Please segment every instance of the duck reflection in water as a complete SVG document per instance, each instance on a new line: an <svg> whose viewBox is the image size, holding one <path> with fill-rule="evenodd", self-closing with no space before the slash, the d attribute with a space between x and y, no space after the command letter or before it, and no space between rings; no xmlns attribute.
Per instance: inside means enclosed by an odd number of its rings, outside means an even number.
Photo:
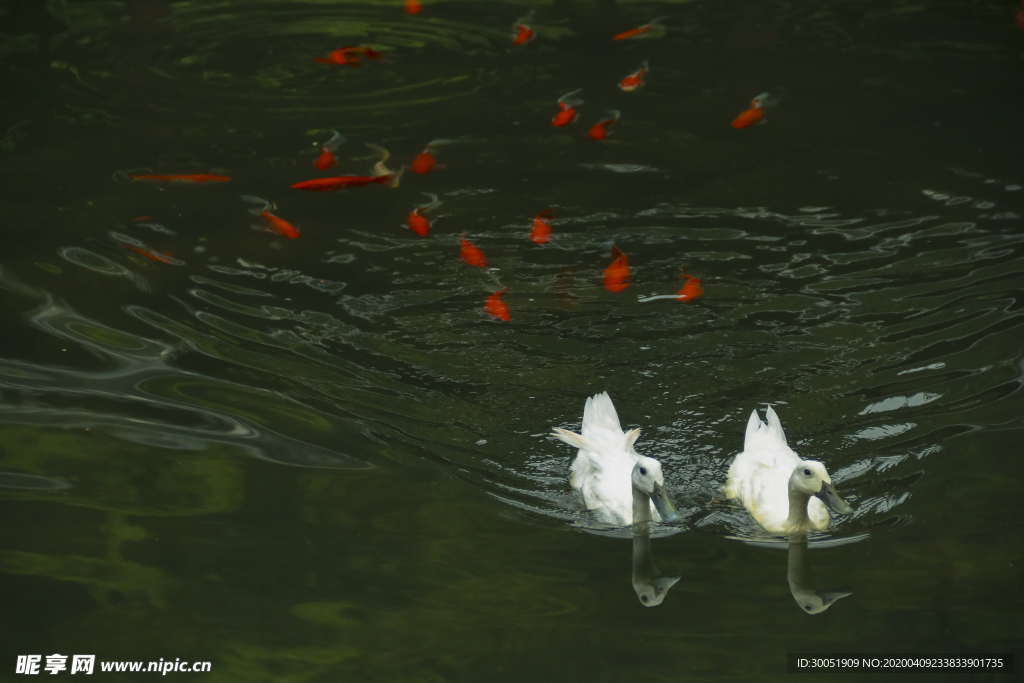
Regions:
<svg viewBox="0 0 1024 683"><path fill-rule="evenodd" d="M851 591L830 590L814 588L817 583L811 573L809 563L807 559L807 543L806 536L794 535L790 540L788 554L788 569L787 573L790 589L793 597L802 610L809 614L818 614L823 612L840 599L852 595Z"/></svg>
<svg viewBox="0 0 1024 683"><path fill-rule="evenodd" d="M644 606L651 607L660 605L664 600L672 586L681 579L680 575L663 575L654 563L651 551L649 531L650 520L634 523L634 529L632 559L632 584L637 597Z"/></svg>

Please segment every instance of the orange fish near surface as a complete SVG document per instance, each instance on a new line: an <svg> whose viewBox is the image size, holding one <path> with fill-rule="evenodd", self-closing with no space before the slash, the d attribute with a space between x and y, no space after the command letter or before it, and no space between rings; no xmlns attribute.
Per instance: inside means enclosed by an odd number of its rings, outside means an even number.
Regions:
<svg viewBox="0 0 1024 683"><path fill-rule="evenodd" d="M606 129L606 127L616 122L621 117L621 112L614 110L608 110L605 115L610 117L599 122L592 126L588 132L588 136L595 140L602 140L606 138L609 133Z"/></svg>
<svg viewBox="0 0 1024 683"><path fill-rule="evenodd" d="M614 41L619 41L629 39L646 38L659 37L665 34L665 27L658 22L665 17L661 17L641 26L612 36Z"/></svg>
<svg viewBox="0 0 1024 683"><path fill-rule="evenodd" d="M485 306L486 312L494 318L504 321L510 321L510 314L508 305L502 300L502 295L508 291L508 287L504 287L487 298Z"/></svg>
<svg viewBox="0 0 1024 683"><path fill-rule="evenodd" d="M759 95L752 100L748 109L743 112L732 121L731 126L737 129L748 127L760 122L764 119L764 107L769 106L774 103L769 100L770 95L766 92Z"/></svg>
<svg viewBox="0 0 1024 683"><path fill-rule="evenodd" d="M228 182L232 179L226 176L211 174L185 174L181 175L130 175L129 177L134 180L149 180L184 183Z"/></svg>
<svg viewBox="0 0 1024 683"><path fill-rule="evenodd" d="M487 260L482 250L477 247L465 239L464 232L461 239L460 258L463 262L476 267L483 268L487 267Z"/></svg>
<svg viewBox="0 0 1024 683"><path fill-rule="evenodd" d="M514 35L513 40L513 45L521 45L531 41L535 37L534 32L531 27L524 23L533 19L534 13L532 12L518 19L513 23L512 30Z"/></svg>
<svg viewBox="0 0 1024 683"><path fill-rule="evenodd" d="M404 12L411 14L419 14L422 9L422 4L420 0L405 0L404 7Z"/></svg>
<svg viewBox="0 0 1024 683"><path fill-rule="evenodd" d="M533 227L528 239L537 244L544 244L550 241L551 229L550 225L547 219L553 213L553 209L547 209L538 213L533 221Z"/></svg>
<svg viewBox="0 0 1024 683"><path fill-rule="evenodd" d="M681 266L680 271L680 275L684 282L683 287L677 292L676 301L687 302L700 297L703 293L703 288L701 284L701 280L691 275L686 274Z"/></svg>
<svg viewBox="0 0 1024 683"><path fill-rule="evenodd" d="M176 262L169 253L163 252L152 252L136 246L125 244L123 246L127 249L137 253L151 260L168 264L173 264Z"/></svg>
<svg viewBox="0 0 1024 683"><path fill-rule="evenodd" d="M422 152L415 158L409 168L415 173L420 174L426 173L436 168L440 169L445 167L442 165L437 165L431 151L435 147L453 142L452 140L444 139L438 139L432 141L426 145Z"/></svg>
<svg viewBox="0 0 1024 683"><path fill-rule="evenodd" d="M287 221L269 212L270 208L275 208L271 202L261 198L249 195L242 195L241 199L246 202L253 203L263 203L263 208L253 208L249 209L250 213L262 217L266 223L266 226L252 226L256 229L274 233L290 239L294 239L300 236L299 231L291 224Z"/></svg>
<svg viewBox="0 0 1024 683"><path fill-rule="evenodd" d="M631 92L636 90L644 85L643 76L649 72L649 63L645 60L638 70L622 79L619 85L620 89L626 92Z"/></svg>
<svg viewBox="0 0 1024 683"><path fill-rule="evenodd" d="M340 145L347 140L336 131L332 131L333 135L330 139L321 146L321 153L317 160L314 162L314 166L319 169L324 170L335 166L337 162L335 158L334 153Z"/></svg>
<svg viewBox="0 0 1024 683"><path fill-rule="evenodd" d="M436 195L429 193L424 193L433 200L429 203L416 207L409 215L407 221L408 226L412 231L421 236L427 236L432 225L422 214L426 212L434 209L443 203Z"/></svg>
<svg viewBox="0 0 1024 683"><path fill-rule="evenodd" d="M630 273L630 269L626 255L616 246L612 244L611 255L615 260L606 268L602 279L604 287L611 292L620 292L629 286Z"/></svg>
<svg viewBox="0 0 1024 683"><path fill-rule="evenodd" d="M574 107L583 103L585 101L572 97L576 94L580 92L582 88L570 92L560 97L557 101L561 111L552 118L552 125L556 127L561 127L573 123L579 115Z"/></svg>
<svg viewBox="0 0 1024 683"><path fill-rule="evenodd" d="M320 57L313 58L319 63L357 66L361 64L359 54L375 60L380 59L384 54L371 48L362 46L345 46L337 50L332 51L326 58Z"/></svg>
<svg viewBox="0 0 1024 683"><path fill-rule="evenodd" d="M296 183L290 186L294 189L323 192L328 191L335 191L352 187L363 187L373 184L379 184L397 187L403 171L393 172L383 164L391 154L384 148L368 142L368 146L382 157L375 165L371 176L355 176L351 175L316 179Z"/></svg>

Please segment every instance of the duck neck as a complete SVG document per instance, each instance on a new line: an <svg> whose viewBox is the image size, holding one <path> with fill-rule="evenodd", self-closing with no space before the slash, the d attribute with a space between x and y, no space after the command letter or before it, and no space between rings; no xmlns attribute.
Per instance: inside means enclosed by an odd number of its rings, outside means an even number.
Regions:
<svg viewBox="0 0 1024 683"><path fill-rule="evenodd" d="M632 505L633 523L646 522L652 521L651 506L650 498L635 486L632 489L633 498Z"/></svg>
<svg viewBox="0 0 1024 683"><path fill-rule="evenodd" d="M810 496L790 486L789 491L789 513L786 524L790 532L800 531L808 528L809 522L807 509Z"/></svg>

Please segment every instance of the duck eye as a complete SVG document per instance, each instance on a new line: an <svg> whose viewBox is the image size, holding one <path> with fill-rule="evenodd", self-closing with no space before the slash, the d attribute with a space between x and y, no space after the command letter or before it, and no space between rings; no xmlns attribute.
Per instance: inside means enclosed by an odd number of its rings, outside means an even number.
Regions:
<svg viewBox="0 0 1024 683"><path fill-rule="evenodd" d="M641 599L641 600L645 605L648 601L648 597L646 596L642 596Z"/></svg>
<svg viewBox="0 0 1024 683"><path fill-rule="evenodd" d="M641 467L640 470L640 474L642 475L646 475L647 473L646 469L643 467Z"/></svg>
<svg viewBox="0 0 1024 683"><path fill-rule="evenodd" d="M805 468L804 471L804 475L809 476L811 475L811 471L807 468Z"/></svg>
<svg viewBox="0 0 1024 683"><path fill-rule="evenodd" d="M808 612L812 611L812 606L810 605L806 605L804 606L805 610L810 611Z"/></svg>

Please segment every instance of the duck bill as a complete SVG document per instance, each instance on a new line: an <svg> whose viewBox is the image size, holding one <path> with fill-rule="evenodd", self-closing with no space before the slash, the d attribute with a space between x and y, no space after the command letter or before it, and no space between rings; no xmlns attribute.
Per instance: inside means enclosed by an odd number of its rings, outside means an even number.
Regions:
<svg viewBox="0 0 1024 683"><path fill-rule="evenodd" d="M839 514L852 514L853 508L840 497L833 485L823 482L821 489L816 495L831 510Z"/></svg>
<svg viewBox="0 0 1024 683"><path fill-rule="evenodd" d="M652 502L664 522L672 523L682 520L681 516L669 498L663 486L656 486L650 496Z"/></svg>

